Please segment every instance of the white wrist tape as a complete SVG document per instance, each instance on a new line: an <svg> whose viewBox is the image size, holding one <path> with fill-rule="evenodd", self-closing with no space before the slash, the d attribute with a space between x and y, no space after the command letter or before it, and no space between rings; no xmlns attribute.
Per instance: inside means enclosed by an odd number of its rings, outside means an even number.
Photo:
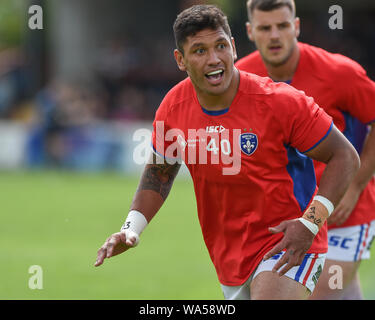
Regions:
<svg viewBox="0 0 375 320"><path fill-rule="evenodd" d="M334 210L334 206L331 201L324 197L319 195L317 195L312 199L318 201L324 205L328 211L328 215L329 217Z"/></svg>
<svg viewBox="0 0 375 320"><path fill-rule="evenodd" d="M144 215L140 212L136 210L131 210L128 215L125 222L121 228L121 231L125 231L126 238L128 239L132 237L136 237L136 241L134 245L135 247L139 242L139 237L143 230L144 230L148 223Z"/></svg>
<svg viewBox="0 0 375 320"><path fill-rule="evenodd" d="M315 224L309 221L308 220L301 217L301 218L297 219L302 223L315 235L319 232L319 227Z"/></svg>

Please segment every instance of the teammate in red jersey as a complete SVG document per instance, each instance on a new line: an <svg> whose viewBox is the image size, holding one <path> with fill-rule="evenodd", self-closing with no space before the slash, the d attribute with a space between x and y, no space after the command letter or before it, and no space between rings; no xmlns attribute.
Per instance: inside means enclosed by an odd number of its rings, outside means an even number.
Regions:
<svg viewBox="0 0 375 320"><path fill-rule="evenodd" d="M360 260L369 258L370 245L375 233L375 180L374 176L375 166L375 109L373 105L375 100L375 83L369 79L362 67L350 59L339 54L333 54L319 48L296 41L300 31L300 19L295 17L295 5L293 0L251 0L246 3L249 19L247 26L248 37L255 43L258 50L239 60L236 65L239 69L262 76L269 76L275 81L283 81L313 97L318 104L333 118L335 124L353 144L361 158L361 167L339 204L329 219L328 241L329 246L325 268L312 298L323 299L361 299L362 295L358 275ZM335 265L342 266L344 291L329 286L330 267ZM319 183L325 165L320 162L314 162Z"/></svg>
<svg viewBox="0 0 375 320"><path fill-rule="evenodd" d="M186 163L193 179L200 222L205 242L215 267L226 299L306 299L313 290L322 268L327 248L325 222L330 213L332 204L337 204L359 165L358 154L348 141L332 123L332 119L309 97L285 84L275 84L271 80L239 71L234 66L236 52L227 19L216 6L198 5L184 11L175 19L174 30L177 47L174 53L179 70L186 71L189 77L172 88L162 102L155 116L152 144L154 150L152 162L146 165L127 218L121 231L110 236L98 252L96 266L101 265L105 259L123 252L138 243L140 234L162 205L169 192L182 160ZM312 161L309 157L327 163L318 193L316 185Z"/></svg>

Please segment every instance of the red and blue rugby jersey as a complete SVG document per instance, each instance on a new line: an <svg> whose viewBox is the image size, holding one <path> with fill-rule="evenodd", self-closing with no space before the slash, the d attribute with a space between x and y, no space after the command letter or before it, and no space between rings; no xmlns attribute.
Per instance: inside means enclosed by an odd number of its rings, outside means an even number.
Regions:
<svg viewBox="0 0 375 320"><path fill-rule="evenodd" d="M375 120L375 83L368 78L365 71L359 64L348 58L339 54L333 54L319 48L303 43L298 43L300 51L300 60L293 78L289 83L294 87L305 92L309 96L313 97L317 103L321 107L332 117L335 124L353 145L360 155L364 141L368 131L367 125ZM340 227L352 226L367 223L375 219L375 177L373 177L362 193L355 208L349 217ZM236 65L239 69L262 76L267 76L267 70L258 51L257 51L237 61ZM318 184L325 167L324 163L314 161ZM328 228L336 228L337 226L331 224Z"/></svg>
<svg viewBox="0 0 375 320"><path fill-rule="evenodd" d="M186 164L193 179L199 218L205 242L221 283L234 286L242 284L255 269L265 254L281 240L283 234L270 234L268 227L275 226L283 221L300 217L310 202L317 189L313 164L311 159L302 154L319 144L329 133L332 127L332 120L312 99L305 96L302 92L282 83L274 83L270 80L240 71L240 83L237 95L228 109L220 112L209 112L199 104L192 83L188 78L176 85L165 97L156 113L152 142L154 150L168 159L177 156L168 149L173 149L173 144L181 147L180 155ZM315 238L309 252L322 253L327 252L327 230L325 225ZM195 150L198 157L200 151L199 142L204 146L203 150L208 154L206 164L188 157L190 150ZM239 157L240 170L222 173L231 166L223 155ZM198 136L188 134L199 130L202 134ZM210 137L203 134L212 133Z"/></svg>

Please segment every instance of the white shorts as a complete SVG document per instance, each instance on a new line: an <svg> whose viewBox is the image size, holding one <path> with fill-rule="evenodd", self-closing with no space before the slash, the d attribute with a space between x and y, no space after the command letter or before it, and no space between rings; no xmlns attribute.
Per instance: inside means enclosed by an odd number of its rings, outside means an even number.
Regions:
<svg viewBox="0 0 375 320"><path fill-rule="evenodd" d="M312 293L315 287L324 265L326 254L309 253L305 255L304 259L300 266L296 266L291 269L284 275L302 284ZM250 289L250 282L260 273L264 271L272 271L273 267L280 259L285 252L285 251L277 254L265 261L261 261L257 268L245 283L239 286L228 286L221 284L221 285L225 300L250 300L251 296Z"/></svg>
<svg viewBox="0 0 375 320"><path fill-rule="evenodd" d="M370 249L375 236L375 219L371 223L341 228L336 228L328 230L328 248L327 259L339 261L356 261L368 259L370 258Z"/></svg>

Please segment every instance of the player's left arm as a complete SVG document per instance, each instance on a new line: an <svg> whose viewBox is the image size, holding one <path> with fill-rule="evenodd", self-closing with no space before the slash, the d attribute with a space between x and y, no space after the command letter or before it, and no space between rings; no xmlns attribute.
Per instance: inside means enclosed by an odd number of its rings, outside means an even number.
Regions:
<svg viewBox="0 0 375 320"><path fill-rule="evenodd" d="M321 177L318 194L323 196L330 200L335 207L338 204L346 191L350 183L359 169L360 165L360 159L355 149L343 134L333 125L332 129L326 139L325 139L313 149L305 153L306 155L315 160L326 163L326 167Z"/></svg>
<svg viewBox="0 0 375 320"><path fill-rule="evenodd" d="M353 146L334 125L327 137L315 147L305 154L311 158L323 162L327 164L321 179L318 195L329 201L333 206L337 205L344 194L360 165L359 157ZM271 250L264 257L265 260L286 249L286 252L273 269L274 273L282 266L286 264L284 268L278 274L283 275L290 269L295 266L300 265L306 253L310 247L316 234L324 224L330 213L326 205L319 201L314 199L301 218L292 220L284 221L279 225L269 230L273 233L283 232L285 237Z"/></svg>
<svg viewBox="0 0 375 320"><path fill-rule="evenodd" d="M366 138L361 154L360 153L361 166L357 173L351 182L348 188L337 207L329 218L328 221L329 224L334 224L339 225L345 222L355 207L360 196L362 192L373 176L375 172L375 121L370 125L371 129Z"/></svg>

